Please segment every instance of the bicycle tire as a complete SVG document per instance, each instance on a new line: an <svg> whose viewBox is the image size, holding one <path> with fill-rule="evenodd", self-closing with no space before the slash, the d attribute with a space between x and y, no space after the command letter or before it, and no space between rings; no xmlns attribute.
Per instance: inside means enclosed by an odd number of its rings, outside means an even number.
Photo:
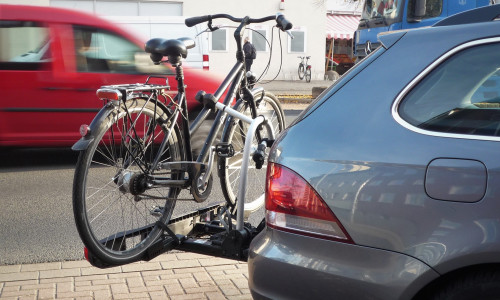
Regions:
<svg viewBox="0 0 500 300"><path fill-rule="evenodd" d="M83 243L94 256L106 264L113 265L120 265L140 260L144 252L163 232L156 222L167 224L172 215L180 188L156 187L132 194L133 189L137 190L137 182L145 178L145 174L157 174L162 170L148 170L159 149L158 145L166 132L161 123L168 119L168 112L143 99L134 99L126 102L127 112L122 103L120 109L116 109L103 119L95 133L95 139L86 149L80 152L75 172L73 188L73 207L76 226ZM161 161L180 161L183 157L183 141L176 126L167 141L167 146L160 156ZM170 177L177 180L178 176L172 173ZM124 233L128 233L123 237L119 236ZM143 151L139 151L142 145Z"/></svg>
<svg viewBox="0 0 500 300"><path fill-rule="evenodd" d="M310 82L311 80L311 69L309 68L307 68L305 72L305 76L306 82Z"/></svg>
<svg viewBox="0 0 500 300"><path fill-rule="evenodd" d="M298 75L300 80L303 80L305 75L305 69L303 64L301 63L300 62L298 69Z"/></svg>
<svg viewBox="0 0 500 300"><path fill-rule="evenodd" d="M226 122L228 122L222 137L222 141L233 145L235 154L232 158L219 158L218 164L219 175L223 194L229 206L235 206L239 186L239 182L245 138L249 125L239 120L230 117ZM274 131L275 137L286 127L284 113L280 104L275 96L269 92L265 92L264 96L257 109L257 115L264 115L266 119L270 121ZM245 201L247 203L264 196L265 186L265 179L267 167L267 155L265 158L265 163L261 169L256 169L251 155L250 157L247 191ZM242 102L236 109L247 115L251 115L250 108L248 104ZM265 128L259 128L262 139L268 136L267 132ZM262 92L254 95L254 99L260 99ZM257 145L256 138L254 142L255 149ZM266 154L269 152L267 148Z"/></svg>

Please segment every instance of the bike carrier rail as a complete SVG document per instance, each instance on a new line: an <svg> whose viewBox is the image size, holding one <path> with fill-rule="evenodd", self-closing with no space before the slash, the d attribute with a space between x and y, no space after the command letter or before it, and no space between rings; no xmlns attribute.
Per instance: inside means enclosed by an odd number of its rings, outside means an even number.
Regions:
<svg viewBox="0 0 500 300"><path fill-rule="evenodd" d="M252 149L252 141L259 126L265 126L272 141L275 137L273 129L263 116L253 119L217 101L216 105L217 109L222 110L250 125L246 137L237 199L236 218L235 228L233 222L234 217L226 206L225 201L183 215L170 220L168 226L162 225L164 232L156 242L151 245L139 260L149 261L157 256L173 249L244 261L248 260L248 251L251 240L264 228L264 220L256 227L243 221L246 217L264 205L265 197L262 196L250 203L245 203L246 189L248 179L247 174L249 160ZM105 264L85 248L85 255L87 259L93 266L101 268L115 267L116 265ZM153 228L157 224L151 224L143 228L138 229L133 232L123 232L122 236L134 235L138 232ZM266 143L266 148L272 145Z"/></svg>

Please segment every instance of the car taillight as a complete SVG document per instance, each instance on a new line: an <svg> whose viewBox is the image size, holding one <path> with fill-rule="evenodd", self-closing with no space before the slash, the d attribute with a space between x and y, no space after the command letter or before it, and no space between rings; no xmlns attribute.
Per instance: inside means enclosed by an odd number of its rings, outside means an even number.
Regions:
<svg viewBox="0 0 500 300"><path fill-rule="evenodd" d="M209 55L203 55L203 69L205 70L209 70Z"/></svg>
<svg viewBox="0 0 500 300"><path fill-rule="evenodd" d="M350 243L354 243L339 221L326 204L311 186L300 176L286 167L270 162L267 171L266 194L266 221L268 226L277 229L298 234Z"/></svg>

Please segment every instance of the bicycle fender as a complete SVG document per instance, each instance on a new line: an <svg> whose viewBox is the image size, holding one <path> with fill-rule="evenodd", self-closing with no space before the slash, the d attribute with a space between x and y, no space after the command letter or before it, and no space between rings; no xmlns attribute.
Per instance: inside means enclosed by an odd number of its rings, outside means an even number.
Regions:
<svg viewBox="0 0 500 300"><path fill-rule="evenodd" d="M95 133L99 131L98 130L100 125L104 124L104 120L114 113L118 113L119 107L111 104L107 104L107 105L103 107L93 119L89 126L89 133L85 136L81 138L70 148L74 151L82 151L87 149L90 144L96 139ZM169 109L161 102L157 102L156 105L167 114L170 115Z"/></svg>
<svg viewBox="0 0 500 300"><path fill-rule="evenodd" d="M95 138L95 132L98 132L98 128L108 116L117 109L111 105L107 105L102 108L94 118L89 126L89 133L85 136L81 138L70 148L74 151L82 151L87 149L91 142L93 142Z"/></svg>

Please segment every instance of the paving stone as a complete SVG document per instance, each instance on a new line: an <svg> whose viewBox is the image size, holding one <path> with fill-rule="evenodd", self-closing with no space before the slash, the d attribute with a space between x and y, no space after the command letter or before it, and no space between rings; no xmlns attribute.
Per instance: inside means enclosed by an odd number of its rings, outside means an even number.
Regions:
<svg viewBox="0 0 500 300"><path fill-rule="evenodd" d="M54 299L55 297L55 288L51 288L53 289L40 289L38 290L37 299Z"/></svg>
<svg viewBox="0 0 500 300"><path fill-rule="evenodd" d="M183 279L179 279L179 281L181 285L184 289L192 288L196 288L199 287L194 278L181 278Z"/></svg>
<svg viewBox="0 0 500 300"><path fill-rule="evenodd" d="M163 290L161 291L155 291L149 292L149 297L150 295L151 300L163 300L168 298L167 293Z"/></svg>
<svg viewBox="0 0 500 300"><path fill-rule="evenodd" d="M81 291L77 292L63 292L61 293L57 292L56 295L57 299L62 298L77 298L80 300L81 297L88 297L92 298L93 294L92 291Z"/></svg>
<svg viewBox="0 0 500 300"><path fill-rule="evenodd" d="M61 269L61 263L59 262L56 262L52 263L47 263L35 264L31 264L21 265L21 272L39 271L52 270L56 270Z"/></svg>
<svg viewBox="0 0 500 300"><path fill-rule="evenodd" d="M230 259L218 258L208 258L204 259L199 259L200 264L205 267L210 266L230 265L234 265L235 261Z"/></svg>
<svg viewBox="0 0 500 300"><path fill-rule="evenodd" d="M20 286L20 289L23 290L31 290L48 289L54 289L56 288L56 284L52 283L39 283L37 284L29 284Z"/></svg>
<svg viewBox="0 0 500 300"><path fill-rule="evenodd" d="M110 285L113 296L117 294L125 294L130 292L127 285L124 283L120 284L112 284Z"/></svg>
<svg viewBox="0 0 500 300"><path fill-rule="evenodd" d="M178 260L174 261L169 261L163 262L165 261L160 262L163 269L181 269L186 268L197 267L201 266L201 265L198 260Z"/></svg>
<svg viewBox="0 0 500 300"><path fill-rule="evenodd" d="M148 292L132 293L126 292L128 293L123 293L117 294L113 292L113 296L112 294L113 299L136 299L145 298L150 299L149 294Z"/></svg>
<svg viewBox="0 0 500 300"><path fill-rule="evenodd" d="M89 267L87 268L81 268L81 275L85 276L90 275L108 274L117 273L122 273L122 267L115 267L111 268L101 269L94 267Z"/></svg>
<svg viewBox="0 0 500 300"><path fill-rule="evenodd" d="M82 273L81 272L79 268L75 268L77 269L64 269L54 270L40 271L39 273L40 279L56 278L63 277L73 277L78 276Z"/></svg>
<svg viewBox="0 0 500 300"><path fill-rule="evenodd" d="M107 277L111 279L120 278L142 278L142 273L140 272L129 272L125 273L118 273L108 274L108 276Z"/></svg>
<svg viewBox="0 0 500 300"><path fill-rule="evenodd" d="M88 268L93 266L86 260L82 260L80 261L66 261L62 262L61 268L65 269L66 268Z"/></svg>
<svg viewBox="0 0 500 300"><path fill-rule="evenodd" d="M21 265L6 265L4 266L0 266L0 274L13 273L20 272L21 270Z"/></svg>
<svg viewBox="0 0 500 300"><path fill-rule="evenodd" d="M210 292L205 294L208 299L211 300L225 300L227 299L222 292L218 291L219 292Z"/></svg>
<svg viewBox="0 0 500 300"><path fill-rule="evenodd" d="M174 300L181 300L198 299L206 299L206 298L203 293L198 293L194 294L190 294L180 295L175 295L171 296L171 299Z"/></svg>
<svg viewBox="0 0 500 300"><path fill-rule="evenodd" d="M0 274L0 282L6 282L4 283L10 282L21 281L33 279L38 279L39 277L39 273L37 272L19 272L17 273L12 273Z"/></svg>
<svg viewBox="0 0 500 300"><path fill-rule="evenodd" d="M104 280L109 279L111 275L109 275L109 277L105 274L100 274L102 275L86 275L75 277L74 280L75 282L84 281Z"/></svg>
<svg viewBox="0 0 500 300"><path fill-rule="evenodd" d="M122 266L123 273L124 272L128 272L145 271L149 271L162 269L161 264L158 262L149 262L147 263L136 263Z"/></svg>

